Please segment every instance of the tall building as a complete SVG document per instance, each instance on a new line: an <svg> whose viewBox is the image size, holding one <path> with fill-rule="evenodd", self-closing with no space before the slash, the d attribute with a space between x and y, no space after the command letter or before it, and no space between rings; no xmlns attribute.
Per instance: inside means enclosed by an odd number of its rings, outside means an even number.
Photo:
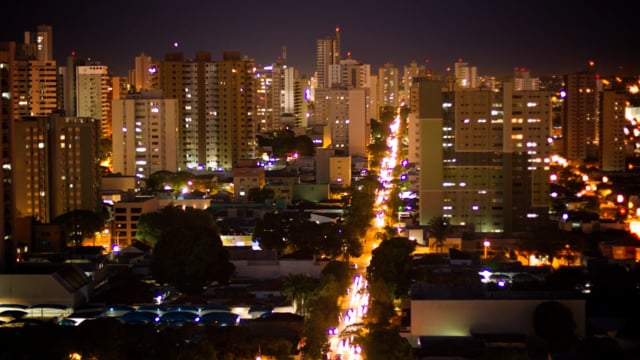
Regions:
<svg viewBox="0 0 640 360"><path fill-rule="evenodd" d="M211 153L218 143L213 138L216 114L215 99L215 89L226 85L216 83L215 75L216 71L216 64L212 61L210 52L197 52L194 60L185 60L183 53L169 53L165 55L165 59L156 63L149 70L152 75L152 88L161 89L166 99L178 99L178 170L216 169L219 167Z"/></svg>
<svg viewBox="0 0 640 360"><path fill-rule="evenodd" d="M316 41L316 68L315 75L317 83L317 88L326 88L330 87L330 66L339 64L341 59L340 48L340 29L336 26L334 37L328 37L324 39L320 39Z"/></svg>
<svg viewBox="0 0 640 360"><path fill-rule="evenodd" d="M554 93L550 91L532 90L516 90L516 82L504 82L503 88L504 139L505 198L505 234L514 231L529 231L548 222L549 204L549 160L552 150L552 125L553 119L552 100Z"/></svg>
<svg viewBox="0 0 640 360"><path fill-rule="evenodd" d="M349 59L340 60L339 64L330 65L329 70L329 86L330 88L338 86L342 86L350 89L353 88L370 88L370 64L364 64L354 59L348 58Z"/></svg>
<svg viewBox="0 0 640 360"><path fill-rule="evenodd" d="M294 116L296 120L296 127L307 128L309 125L309 120L311 116L311 105L313 89L311 79L307 77L301 77L297 79L294 89L296 93L294 107Z"/></svg>
<svg viewBox="0 0 640 360"><path fill-rule="evenodd" d="M73 52L67 57L65 66L61 66L58 71L58 87L59 91L58 100L63 106L59 108L63 108L67 116L77 116L77 84L76 80L77 76L76 67L83 65L85 65L85 61L76 56L75 52Z"/></svg>
<svg viewBox="0 0 640 360"><path fill-rule="evenodd" d="M311 86L310 79L306 77L301 77L297 68L290 66L284 67L283 86L283 113L292 118L293 122L291 125L298 128L306 128L308 124L308 120L309 114L308 105L311 100Z"/></svg>
<svg viewBox="0 0 640 360"><path fill-rule="evenodd" d="M0 273L4 272L6 264L11 264L15 259L15 247L16 247L14 235L15 223L15 193L13 175L13 157L12 153L14 138L14 123L11 103L12 87L11 69L14 63L16 46L15 42L0 42L0 132L1 130L0 142L2 169L0 181Z"/></svg>
<svg viewBox="0 0 640 360"><path fill-rule="evenodd" d="M514 71L514 91L536 90L540 90L541 82L540 78L536 77L531 77L530 71L525 68L516 68Z"/></svg>
<svg viewBox="0 0 640 360"><path fill-rule="evenodd" d="M501 93L484 88L468 89L447 86L447 82L416 78L411 98L417 101L411 108L412 113L409 118L409 157L420 165L420 223L426 225L432 217L441 216L448 218L451 224L469 226L479 232L493 232L511 234L516 231L530 230L545 221L548 215L548 158L550 150L549 142L552 116L550 92L534 91L514 91L513 83L506 83ZM419 153L412 155L413 147L419 145Z"/></svg>
<svg viewBox="0 0 640 360"><path fill-rule="evenodd" d="M399 96L399 101L402 101L408 104L411 102L410 97L411 93L410 89L412 88L414 82L414 78L421 77L427 77L427 71L426 66L422 65L418 65L416 61L412 61L409 66L404 66L402 80L400 85Z"/></svg>
<svg viewBox="0 0 640 360"><path fill-rule="evenodd" d="M151 85L152 75L156 68L154 68L151 56L146 55L142 53L134 58L134 68L132 72L129 77L129 81L138 92L146 89L150 89Z"/></svg>
<svg viewBox="0 0 640 360"><path fill-rule="evenodd" d="M39 60L33 57L31 47L20 47L23 52L16 51L15 55L14 64L11 68L12 100L13 108L12 110L14 119L27 116L43 116L48 115L57 109L58 104L57 99L57 81L56 64L55 60Z"/></svg>
<svg viewBox="0 0 640 360"><path fill-rule="evenodd" d="M416 163L421 175L419 188L420 224L425 226L433 217L444 216L445 206L449 208L450 204L443 205L445 196L443 187L445 163L443 159L445 148L453 146L451 137L453 133L452 124L444 125L445 116L450 123L453 119L453 104L443 96L447 94L449 98L451 93L443 93L443 82L424 78L414 78L411 98L413 99L409 120L409 160ZM418 154L412 156L416 149Z"/></svg>
<svg viewBox="0 0 640 360"><path fill-rule="evenodd" d="M469 66L468 62L463 62L461 58L459 61L455 63L454 68L456 78L456 82L459 88L468 89L477 88L479 84L479 81L477 73L477 66Z"/></svg>
<svg viewBox="0 0 640 360"><path fill-rule="evenodd" d="M338 155L366 156L366 147L370 139L369 88L351 89L334 87L330 89L317 89L314 113L314 125L324 133L323 140L323 147L332 147Z"/></svg>
<svg viewBox="0 0 640 360"><path fill-rule="evenodd" d="M241 56L240 52L224 52L222 60L215 63L214 82L215 86L214 90L216 95L212 109L214 115L211 128L211 135L208 139L207 158L211 160L207 164L207 168L218 169L232 169L240 160L258 158L256 137L258 128L258 122L256 118L256 110L257 106L255 76L255 61L245 56Z"/></svg>
<svg viewBox="0 0 640 360"><path fill-rule="evenodd" d="M626 161L627 149L626 149L624 129L627 123L626 114L627 93L623 91L606 90L601 93L600 115L602 123L600 127L600 145L600 170L608 172L624 172L626 169Z"/></svg>
<svg viewBox="0 0 640 360"><path fill-rule="evenodd" d="M276 63L256 69L256 79L257 93L256 97L257 103L257 110L256 117L259 123L258 131L270 131L279 130L284 127L281 121L281 116L284 112L285 77L284 77L286 68L280 63Z"/></svg>
<svg viewBox="0 0 640 360"><path fill-rule="evenodd" d="M99 211L101 205L99 193L100 175L98 160L99 128L99 121L91 118L66 117L57 113L50 116L30 117L21 118L15 122L15 135L25 140L23 144L13 146L17 217L33 217L42 222L49 222L56 217L70 211L77 210Z"/></svg>
<svg viewBox="0 0 640 360"><path fill-rule="evenodd" d="M135 176L139 179L147 179L153 173L163 170L174 172L178 171L177 149L178 145L178 101L174 99L164 99L161 90L144 90L140 92L128 95L123 99L113 100L114 125L115 131L113 137L113 172L122 174L126 176Z"/></svg>
<svg viewBox="0 0 640 360"><path fill-rule="evenodd" d="M107 66L102 65L95 63L75 67L76 73L76 89L77 107L76 116L81 117L89 117L98 120L101 125L101 136L107 138L112 136L112 123L111 104L113 97L113 89Z"/></svg>
<svg viewBox="0 0 640 360"><path fill-rule="evenodd" d="M52 27L48 25L38 25L35 32L29 31L25 32L24 40L24 44L22 45L28 53L27 57L40 61L48 61L53 60L53 44Z"/></svg>
<svg viewBox="0 0 640 360"><path fill-rule="evenodd" d="M565 75L565 87L566 97L563 101L563 108L562 131L564 148L562 153L568 160L581 161L594 161L598 159L598 150L600 142L599 121L599 95L601 86L592 66L586 71Z"/></svg>
<svg viewBox="0 0 640 360"><path fill-rule="evenodd" d="M18 183L15 172L16 161L14 157L14 148L23 142L17 142L14 128L16 120L24 116L46 116L58 108L57 93L56 64L52 57L52 27L44 25L40 25L35 32L25 32L24 43L18 44L13 41L0 43L0 120L2 124L2 138L0 142L2 149L2 172L0 211L0 271L16 261L17 240L16 236L16 184Z"/></svg>
<svg viewBox="0 0 640 360"><path fill-rule="evenodd" d="M396 108L399 104L400 95L399 91L400 87L399 78L399 69L390 63L386 63L384 66L379 68L378 73L378 96L381 107L390 106Z"/></svg>

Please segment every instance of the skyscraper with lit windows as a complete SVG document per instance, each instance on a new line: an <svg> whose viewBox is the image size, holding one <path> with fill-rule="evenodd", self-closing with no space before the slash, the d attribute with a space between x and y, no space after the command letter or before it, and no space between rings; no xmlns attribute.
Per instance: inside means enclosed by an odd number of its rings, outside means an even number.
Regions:
<svg viewBox="0 0 640 360"><path fill-rule="evenodd" d="M115 131L113 137L113 172L129 176L135 176L140 180L149 178L151 174L163 170L176 172L178 168L177 150L178 144L178 133L177 129L178 115L177 100L164 98L161 90L144 90L137 93L129 94L123 99L113 100L114 125Z"/></svg>
<svg viewBox="0 0 640 360"><path fill-rule="evenodd" d="M10 264L12 255L15 248L15 240L13 236L15 227L15 192L13 184L13 168L12 164L13 158L12 152L14 137L13 133L14 123L12 115L11 98L12 89L11 78L11 68L13 64L15 56L15 42L0 42L0 144L2 165L0 183L0 272L4 272L5 265Z"/></svg>
<svg viewBox="0 0 640 360"><path fill-rule="evenodd" d="M15 122L15 135L25 140L22 144L13 146L15 187L15 205L18 216L35 218L40 221L46 223L58 216L70 211L79 210L99 211L101 204L99 200L100 178L98 159L98 149L100 128L98 120L91 118L68 117L57 113L49 116L25 117Z"/></svg>
<svg viewBox="0 0 640 360"><path fill-rule="evenodd" d="M399 100L400 96L399 91L399 69L390 63L387 63L378 69L378 97L381 107L387 106L396 107L399 105Z"/></svg>
<svg viewBox="0 0 640 360"><path fill-rule="evenodd" d="M101 136L105 138L111 137L112 133L111 103L113 99L112 85L107 66L96 63L86 63L88 64L75 67L76 74L75 78L76 84L76 103L77 109L76 113L78 117L90 117L98 120L101 126Z"/></svg>
<svg viewBox="0 0 640 360"><path fill-rule="evenodd" d="M184 54L180 52L166 54L164 59L148 69L152 75L151 83L153 88L162 90L165 98L178 100L178 170L194 170L217 169L217 165L210 155L216 145L213 139L214 121L216 112L214 107L216 83L215 77L216 67L210 52L197 52L194 59L185 59Z"/></svg>
<svg viewBox="0 0 640 360"><path fill-rule="evenodd" d="M549 181L548 160L550 149L551 117L551 93L540 91L514 91L514 82L506 82L500 92L484 88L464 89L445 81L416 78L411 98L417 102L411 107L409 141L410 157L419 163L420 177L420 224L427 225L432 217L445 216L453 225L468 226L478 232L511 234L517 231L531 230L548 220ZM411 156L412 146L419 145L419 154Z"/></svg>
<svg viewBox="0 0 640 360"><path fill-rule="evenodd" d="M317 82L317 88L330 88L330 66L339 64L341 59L340 48L340 29L336 26L334 37L328 37L324 39L320 39L316 41L316 68L315 75Z"/></svg>
<svg viewBox="0 0 640 360"><path fill-rule="evenodd" d="M258 121L256 117L257 103L257 90L255 74L255 60L234 51L224 52L222 60L216 61L213 81L215 96L212 110L213 120L210 124L211 136L207 138L208 145L207 150L208 167L215 169L232 169L243 159L256 159L258 155L257 137Z"/></svg>
<svg viewBox="0 0 640 360"><path fill-rule="evenodd" d="M597 161L600 141L599 107L601 86L592 65L585 71L572 73L565 76L565 88L566 96L563 101L562 118L563 155L569 160L578 161Z"/></svg>

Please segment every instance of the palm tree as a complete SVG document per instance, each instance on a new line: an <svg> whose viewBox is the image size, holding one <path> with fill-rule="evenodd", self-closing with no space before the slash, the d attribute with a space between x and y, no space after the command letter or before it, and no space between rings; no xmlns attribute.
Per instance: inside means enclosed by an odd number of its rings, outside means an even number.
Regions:
<svg viewBox="0 0 640 360"><path fill-rule="evenodd" d="M295 312L302 316L306 316L309 310L310 302L318 288L318 280L303 274L290 274L283 279L283 292L292 302L294 304Z"/></svg>
<svg viewBox="0 0 640 360"><path fill-rule="evenodd" d="M452 228L447 219L443 216L438 216L431 218L428 224L429 228L429 234L435 238L435 242L436 248L441 250L448 235L452 232Z"/></svg>

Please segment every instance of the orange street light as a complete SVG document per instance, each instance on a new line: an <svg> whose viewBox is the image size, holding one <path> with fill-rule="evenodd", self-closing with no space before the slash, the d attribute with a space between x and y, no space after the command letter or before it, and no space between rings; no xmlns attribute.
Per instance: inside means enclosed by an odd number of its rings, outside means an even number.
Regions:
<svg viewBox="0 0 640 360"><path fill-rule="evenodd" d="M489 240L485 240L483 243L484 247L484 258L486 261L487 257L487 253L488 249L489 248L491 244Z"/></svg>

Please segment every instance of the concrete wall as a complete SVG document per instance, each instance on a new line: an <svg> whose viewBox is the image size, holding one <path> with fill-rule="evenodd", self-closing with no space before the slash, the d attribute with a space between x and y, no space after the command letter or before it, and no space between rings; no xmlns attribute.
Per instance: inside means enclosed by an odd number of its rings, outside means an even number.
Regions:
<svg viewBox="0 0 640 360"><path fill-rule="evenodd" d="M549 300L545 299L476 299L462 300L449 299L445 300L411 300L411 336L470 336L472 331L490 333L519 333L534 337L533 320L533 314L537 305ZM586 324L585 303L584 299L564 299L556 300L571 310L576 326L576 334L584 337Z"/></svg>
<svg viewBox="0 0 640 360"><path fill-rule="evenodd" d="M30 306L44 303L65 305L70 307L74 307L85 302L86 298L85 290L80 290L73 293L69 291L59 282L55 280L54 276L48 275L44 275L0 274L0 304L20 304Z"/></svg>
<svg viewBox="0 0 640 360"><path fill-rule="evenodd" d="M258 279L280 278L292 274L301 274L317 278L319 278L322 270L327 262L318 262L310 260L231 260L236 268L236 272L235 276L240 277L244 277Z"/></svg>

